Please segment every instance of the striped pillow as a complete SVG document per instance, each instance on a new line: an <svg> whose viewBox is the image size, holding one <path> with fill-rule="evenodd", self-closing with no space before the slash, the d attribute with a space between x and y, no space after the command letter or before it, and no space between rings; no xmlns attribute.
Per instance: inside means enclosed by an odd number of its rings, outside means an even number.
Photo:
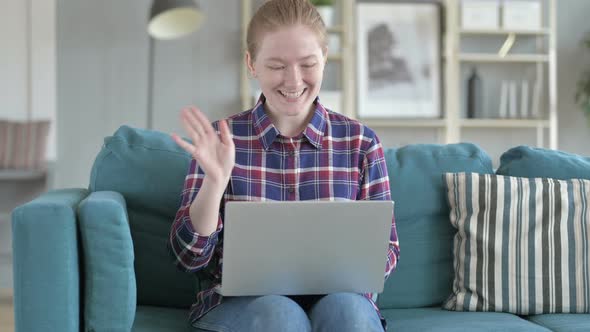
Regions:
<svg viewBox="0 0 590 332"><path fill-rule="evenodd" d="M12 121L0 120L0 169L39 170L45 168L46 160L46 149L50 123L48 120L16 121Z"/></svg>
<svg viewBox="0 0 590 332"><path fill-rule="evenodd" d="M450 221L457 230L454 240L454 267L455 275L452 294L443 305L444 309L460 311L485 311L506 312L523 315L547 313L589 313L590 306L590 181L577 179L563 180L540 178L525 178L473 173L446 173L445 178L450 208Z"/></svg>

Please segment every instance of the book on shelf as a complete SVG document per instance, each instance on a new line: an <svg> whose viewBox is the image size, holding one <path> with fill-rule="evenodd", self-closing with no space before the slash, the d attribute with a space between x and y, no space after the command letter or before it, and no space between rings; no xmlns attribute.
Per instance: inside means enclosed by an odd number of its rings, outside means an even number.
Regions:
<svg viewBox="0 0 590 332"><path fill-rule="evenodd" d="M540 103L541 99L542 87L540 79L536 79L534 84L533 85L532 101L531 112L531 117L534 118L540 118L541 116Z"/></svg>
<svg viewBox="0 0 590 332"><path fill-rule="evenodd" d="M517 86L516 81L510 81L509 84L509 114L509 118L517 118L518 116L517 101Z"/></svg>
<svg viewBox="0 0 590 332"><path fill-rule="evenodd" d="M501 85L500 92L500 96L499 109L498 114L499 118L507 118L508 112L508 83L504 80L502 80Z"/></svg>
<svg viewBox="0 0 590 332"><path fill-rule="evenodd" d="M528 80L523 80L521 86L521 98L520 117L524 119L525 119L529 117L529 87Z"/></svg>

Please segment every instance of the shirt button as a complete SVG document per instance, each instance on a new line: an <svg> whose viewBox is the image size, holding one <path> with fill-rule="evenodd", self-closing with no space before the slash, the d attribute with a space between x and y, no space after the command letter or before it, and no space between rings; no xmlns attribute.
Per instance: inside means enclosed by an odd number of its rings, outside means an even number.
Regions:
<svg viewBox="0 0 590 332"><path fill-rule="evenodd" d="M296 152L294 151L290 151L289 154L291 156L295 156Z"/></svg>
<svg viewBox="0 0 590 332"><path fill-rule="evenodd" d="M288 188L288 190L289 193L294 193L295 191L296 190L292 187Z"/></svg>

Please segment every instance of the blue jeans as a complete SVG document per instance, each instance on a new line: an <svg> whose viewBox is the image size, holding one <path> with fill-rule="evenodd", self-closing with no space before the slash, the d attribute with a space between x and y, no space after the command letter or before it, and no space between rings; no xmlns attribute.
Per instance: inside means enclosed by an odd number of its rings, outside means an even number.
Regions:
<svg viewBox="0 0 590 332"><path fill-rule="evenodd" d="M324 296L300 296L292 297L273 295L254 297L224 297L223 302L193 324L195 331L233 332L242 331L246 332L281 331L287 332L292 331L302 332L309 331L337 331L341 332L354 331L373 332L384 331L378 315L368 300L359 294L347 293L335 293Z"/></svg>

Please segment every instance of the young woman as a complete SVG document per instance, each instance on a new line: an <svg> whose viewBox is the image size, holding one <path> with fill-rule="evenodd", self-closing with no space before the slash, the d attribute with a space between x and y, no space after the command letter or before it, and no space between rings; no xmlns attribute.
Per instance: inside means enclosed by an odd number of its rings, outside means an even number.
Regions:
<svg viewBox="0 0 590 332"><path fill-rule="evenodd" d="M389 181L380 141L372 130L358 122L325 108L320 102L318 96L327 59L327 40L325 26L314 6L307 0L271 0L264 3L254 15L248 27L245 61L251 74L260 84L262 94L254 108L211 124L202 112L195 108L184 109L181 114L182 124L193 144L186 143L175 133L172 138L193 157L186 179L181 204L171 229L169 246L180 268L192 273L207 267L211 277L211 285L198 293L190 312L191 324L199 331L383 331L385 324L371 294L338 293L320 296L289 296L223 297L215 291L220 284L223 243L220 234L223 228L224 202L228 200L391 200ZM395 268L399 254L395 221L392 220L389 251L384 254L385 278Z"/></svg>

